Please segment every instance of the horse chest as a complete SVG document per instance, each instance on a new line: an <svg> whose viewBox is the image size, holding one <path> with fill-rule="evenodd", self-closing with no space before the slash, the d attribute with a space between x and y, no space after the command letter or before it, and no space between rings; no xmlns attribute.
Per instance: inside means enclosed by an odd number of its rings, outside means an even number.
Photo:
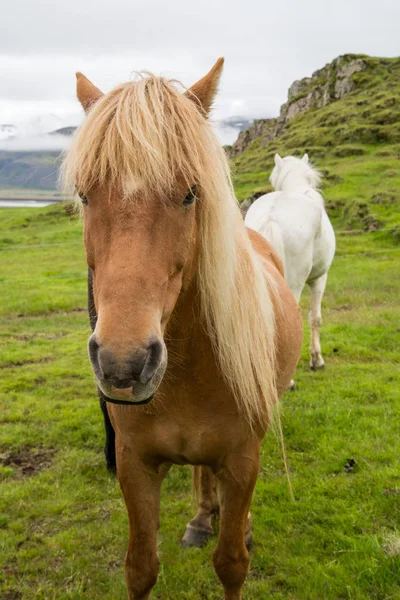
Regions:
<svg viewBox="0 0 400 600"><path fill-rule="evenodd" d="M230 441L225 439L225 435L218 432L212 424L192 423L180 424L176 422L166 422L157 426L156 440L157 452L162 457L167 460L177 464L210 464L218 462L220 456L225 454L227 445Z"/></svg>

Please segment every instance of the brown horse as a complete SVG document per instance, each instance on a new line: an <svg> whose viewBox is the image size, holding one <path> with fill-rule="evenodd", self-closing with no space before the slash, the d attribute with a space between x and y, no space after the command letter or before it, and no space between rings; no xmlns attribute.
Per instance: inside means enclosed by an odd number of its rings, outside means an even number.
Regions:
<svg viewBox="0 0 400 600"><path fill-rule="evenodd" d="M148 599L158 575L157 537L161 483L171 464L194 464L194 484L200 498L198 513L188 526L182 542L201 545L212 532L212 520L219 503L221 516L218 541L214 554L214 566L223 585L226 599L239 600L250 562L246 543L251 539L250 504L259 469L260 443L272 418L273 405L289 383L299 358L302 336L300 311L282 276L282 266L269 245L258 234L245 228L232 188L227 159L207 120L224 63L221 58L207 75L183 94L175 82L145 74L105 95L78 72L77 95L88 115L64 161L64 179L76 185L82 204L87 261L93 276L93 296L97 320L89 344L89 355L98 386L107 399L108 411L116 436L117 472L129 515L130 535L126 561L126 580L130 600Z"/></svg>

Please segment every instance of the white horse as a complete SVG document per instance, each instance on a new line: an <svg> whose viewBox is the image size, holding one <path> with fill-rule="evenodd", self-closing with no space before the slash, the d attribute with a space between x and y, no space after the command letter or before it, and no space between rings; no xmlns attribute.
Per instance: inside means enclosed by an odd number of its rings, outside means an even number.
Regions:
<svg viewBox="0 0 400 600"><path fill-rule="evenodd" d="M309 285L311 293L311 303L309 317L311 332L310 354L311 358L310 365L312 369L324 368L325 363L321 353L320 339L321 313L321 303L327 280L327 275L335 253L335 234L324 207L324 201L318 190L320 175L309 163L307 153L301 159L291 156L282 158L276 153L275 158L275 166L270 177L270 181L276 191L262 196L254 202L248 211L245 220L247 226L257 231L270 242L283 262L286 280L298 303L305 284Z"/></svg>

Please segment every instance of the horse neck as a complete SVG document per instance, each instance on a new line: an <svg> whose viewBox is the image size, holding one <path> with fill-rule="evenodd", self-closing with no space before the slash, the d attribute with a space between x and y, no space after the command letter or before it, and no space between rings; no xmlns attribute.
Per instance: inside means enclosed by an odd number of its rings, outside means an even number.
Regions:
<svg viewBox="0 0 400 600"><path fill-rule="evenodd" d="M219 382L219 391L227 387L221 375L217 358L209 336L206 330L206 324L202 316L198 287L195 281L192 286L180 295L164 337L168 354L168 364L166 374L166 380L172 382L185 382L186 386L195 385L197 380L201 378ZM195 395L192 400L195 405L199 399Z"/></svg>
<svg viewBox="0 0 400 600"><path fill-rule="evenodd" d="M173 363L173 357L178 357L178 360L188 358L197 354L198 346L206 344L211 351L211 344L207 335L205 324L201 316L202 314L197 278L194 277L187 289L181 292L167 328L165 339L168 351L172 358Z"/></svg>
<svg viewBox="0 0 400 600"><path fill-rule="evenodd" d="M286 177L284 177L281 183L280 187L281 191L288 193L292 193L294 192L299 193L303 193L308 190L312 190L311 186L306 178L300 174L298 175L288 173Z"/></svg>
<svg viewBox="0 0 400 600"><path fill-rule="evenodd" d="M306 196L313 201L323 206L324 202L322 196L319 191L312 187L310 185L306 178L301 176L288 178L283 181L280 188L282 192L287 193L292 193L301 194Z"/></svg>

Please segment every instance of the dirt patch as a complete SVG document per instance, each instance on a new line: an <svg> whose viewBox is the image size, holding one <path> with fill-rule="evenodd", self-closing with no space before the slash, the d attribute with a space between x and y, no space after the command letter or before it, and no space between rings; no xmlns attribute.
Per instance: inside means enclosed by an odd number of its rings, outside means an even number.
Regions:
<svg viewBox="0 0 400 600"><path fill-rule="evenodd" d="M387 535L383 541L383 549L388 556L393 557L400 557L400 538L397 533L392 532Z"/></svg>
<svg viewBox="0 0 400 600"><path fill-rule="evenodd" d="M32 314L23 313L19 313L15 316L19 319L25 318L28 319L40 318L47 317L51 318L51 317L60 315L63 316L67 316L72 314L79 313L87 312L87 308L76 308L71 310L63 311L52 311L44 313Z"/></svg>
<svg viewBox="0 0 400 600"><path fill-rule="evenodd" d="M120 560L115 560L108 563L108 567L107 568L109 572L114 572L119 571L121 570L123 566L123 562Z"/></svg>
<svg viewBox="0 0 400 600"><path fill-rule="evenodd" d="M400 489L398 488L387 488L389 489L384 489L383 494L387 496L395 496L400 495Z"/></svg>
<svg viewBox="0 0 400 600"><path fill-rule="evenodd" d="M29 341L38 339L53 340L59 339L64 337L68 335L68 332L64 332L62 333L54 333L50 334L38 333L27 335L29 334L19 335L13 335L12 338L19 341Z"/></svg>
<svg viewBox="0 0 400 600"><path fill-rule="evenodd" d="M44 358L36 360L28 360L11 362L0 364L0 369L3 369L16 367L20 367L33 364L42 364L50 362L54 359L50 358Z"/></svg>
<svg viewBox="0 0 400 600"><path fill-rule="evenodd" d="M3 593L2 600L18 600L22 598L22 593L18 591L14 590L10 590Z"/></svg>
<svg viewBox="0 0 400 600"><path fill-rule="evenodd" d="M349 311L353 310L353 306L350 304L345 304L340 306L331 308L330 310L337 312L340 312Z"/></svg>
<svg viewBox="0 0 400 600"><path fill-rule="evenodd" d="M87 378L87 377L82 375L76 374L70 374L66 375L62 375L59 377L65 381L73 381L86 380Z"/></svg>
<svg viewBox="0 0 400 600"><path fill-rule="evenodd" d="M12 467L17 477L30 477L49 467L52 463L52 459L56 452L54 449L30 449L24 448L19 451L13 452L0 453L0 464L5 467Z"/></svg>

